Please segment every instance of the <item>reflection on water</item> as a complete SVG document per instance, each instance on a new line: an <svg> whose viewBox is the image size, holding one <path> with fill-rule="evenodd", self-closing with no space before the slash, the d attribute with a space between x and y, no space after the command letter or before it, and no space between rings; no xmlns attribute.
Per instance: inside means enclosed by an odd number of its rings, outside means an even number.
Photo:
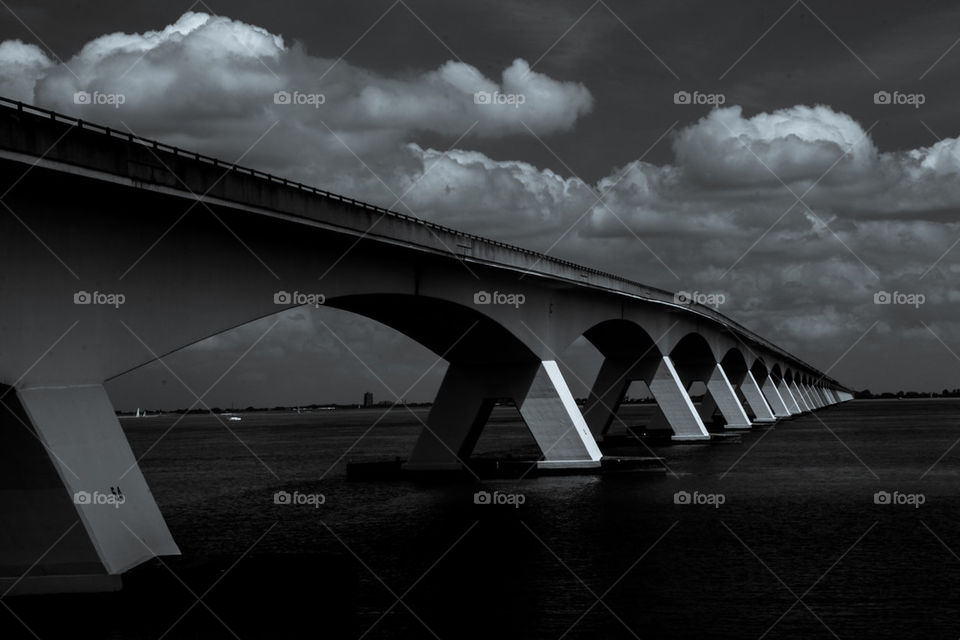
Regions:
<svg viewBox="0 0 960 640"><path fill-rule="evenodd" d="M240 637L359 637L372 627L366 638L598 638L765 637L957 637L960 628L955 594L960 586L960 501L957 497L958 448L941 458L960 436L960 400L857 401L746 434L740 443L657 446L652 452L665 457L670 471L664 475L582 476L449 484L401 482L345 482L343 462L408 455L420 423L405 409L248 415L226 428L211 417L189 416L158 441L176 417L123 420L130 442L184 556L167 563L198 595L223 576L204 602ZM156 562L130 574L126 593L87 601L129 610L97 625L101 637L158 638L195 599L181 583ZM478 448L478 455L535 452L523 427L505 410L496 414ZM165 637L233 637L202 604ZM522 506L474 504L475 491L524 495ZM923 495L924 504L874 504L878 490L896 497ZM629 424L644 424L649 406L630 406L621 413ZM324 499L275 505L277 491ZM35 621L38 606L13 599L13 608ZM90 621L70 620L71 638ZM8 615L0 629L18 628ZM677 492L695 503L675 504Z"/></svg>

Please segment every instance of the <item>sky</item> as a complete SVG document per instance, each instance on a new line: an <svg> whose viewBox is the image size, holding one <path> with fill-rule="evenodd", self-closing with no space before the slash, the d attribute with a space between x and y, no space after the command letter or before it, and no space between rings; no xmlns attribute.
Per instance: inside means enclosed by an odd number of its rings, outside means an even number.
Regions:
<svg viewBox="0 0 960 640"><path fill-rule="evenodd" d="M960 9L947 2L618 2L613 0L544 2L222 2L7 2L0 10L0 94L261 169L443 224L609 271L667 290L723 294L722 312L856 390L932 390L960 387L960 293L952 284L960 271L960 114L959 110ZM379 399L431 400L446 366L434 354L385 326L344 312L324 308L293 310L264 336L273 319L256 322L170 355L165 366L155 363L111 381L107 387L118 408L190 406L197 391L210 406L282 405L358 401L366 390ZM583 396L600 362L595 350L581 339L560 357L573 393ZM277 104L278 90L300 97L304 104ZM103 104L77 104L77 91L101 97ZM499 94L502 103L477 104L476 93Z"/></svg>

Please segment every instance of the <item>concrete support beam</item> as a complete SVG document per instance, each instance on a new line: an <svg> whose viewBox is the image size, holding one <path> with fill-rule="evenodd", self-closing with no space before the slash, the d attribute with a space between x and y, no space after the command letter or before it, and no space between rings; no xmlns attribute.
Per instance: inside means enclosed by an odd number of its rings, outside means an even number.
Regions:
<svg viewBox="0 0 960 640"><path fill-rule="evenodd" d="M708 440L710 436L702 419L695 409L671 359L667 357L655 357L637 361L607 357L602 364L583 415L594 436L598 437L608 431L616 412L630 384L636 380L642 380L647 384L660 410L649 427L653 429L669 427L675 440Z"/></svg>
<svg viewBox="0 0 960 640"><path fill-rule="evenodd" d="M817 407L812 400L805 386L801 383L793 382L809 411L814 411Z"/></svg>
<svg viewBox="0 0 960 640"><path fill-rule="evenodd" d="M809 386L805 384L801 384L800 387L808 404L812 410L816 410L822 407L817 397L815 397L812 391Z"/></svg>
<svg viewBox="0 0 960 640"><path fill-rule="evenodd" d="M839 402L846 402L853 399L853 395L848 392L844 391L837 391L836 393Z"/></svg>
<svg viewBox="0 0 960 640"><path fill-rule="evenodd" d="M814 402L818 408L822 408L825 406L825 402L822 396L818 392L815 386L807 385L808 392L812 397Z"/></svg>
<svg viewBox="0 0 960 640"><path fill-rule="evenodd" d="M828 396L827 392L823 388L819 386L814 386L815 390L818 394L824 407L830 406L832 404L832 400Z"/></svg>
<svg viewBox="0 0 960 640"><path fill-rule="evenodd" d="M774 414L777 418L790 417L792 414L779 390L771 377L768 376L765 380L762 389L763 394L770 406Z"/></svg>
<svg viewBox="0 0 960 640"><path fill-rule="evenodd" d="M726 422L725 428L732 429L749 429L752 425L738 397L721 365L717 363L713 369L710 376L706 382L707 394L712 400L713 405L719 408Z"/></svg>
<svg viewBox="0 0 960 640"><path fill-rule="evenodd" d="M177 548L131 451L105 391L101 385L19 388L4 387L0 410L0 573L0 589L14 588L12 593L45 593L110 590L120 587L120 574L157 555L179 555ZM16 579L30 569L22 581Z"/></svg>
<svg viewBox="0 0 960 640"><path fill-rule="evenodd" d="M630 385L639 373L636 369L636 363L608 357L603 362L592 389L583 413L586 422L595 438L599 438L607 433Z"/></svg>
<svg viewBox="0 0 960 640"><path fill-rule="evenodd" d="M544 456L538 465L546 467L572 467L599 464L601 453L563 378L555 361L543 361L538 363L474 364L451 363L407 465L408 469L460 469L469 457L497 400L512 399Z"/></svg>
<svg viewBox="0 0 960 640"><path fill-rule="evenodd" d="M801 412L808 412L812 411L812 406L810 406L801 390L795 380L789 384L790 389L793 394L796 401Z"/></svg>
<svg viewBox="0 0 960 640"><path fill-rule="evenodd" d="M786 406L791 415L799 415L802 411L797 402L793 394L785 380L781 380L777 387Z"/></svg>
<svg viewBox="0 0 960 640"><path fill-rule="evenodd" d="M702 420L695 409L689 395L680 379L673 362L669 356L663 356L656 364L651 376L647 382L649 388L664 416L674 432L673 440L708 440L710 436Z"/></svg>
<svg viewBox="0 0 960 640"><path fill-rule="evenodd" d="M776 417L770 405L765 398L752 372L748 370L743 380L740 385L740 389L747 403L750 407L755 417L754 422L759 423L768 423L776 421Z"/></svg>

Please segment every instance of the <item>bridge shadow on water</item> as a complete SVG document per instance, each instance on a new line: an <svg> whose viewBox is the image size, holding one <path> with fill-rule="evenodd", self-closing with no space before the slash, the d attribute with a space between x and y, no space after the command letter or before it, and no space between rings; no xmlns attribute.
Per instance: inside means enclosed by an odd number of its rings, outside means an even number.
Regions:
<svg viewBox="0 0 960 640"><path fill-rule="evenodd" d="M4 598L0 610L0 638L33 638L17 616L41 638L442 638L677 638L956 637L960 632L960 614L954 596L960 588L960 502L956 490L960 463L954 450L943 456L960 435L960 401L856 402L748 433L740 443L652 446L651 452L666 458L668 473L452 482L347 482L340 457L379 415L373 411L304 416L250 415L235 428L262 464L211 418L191 417L150 449L172 419L126 420L124 426L143 468L184 555L150 562L125 575L123 592L111 594ZM419 426L409 413L394 411L346 456L357 460L406 455ZM500 421L484 441L482 456L509 450L528 437L519 425ZM322 503L276 504L277 491L323 496ZM923 503L883 503L882 493L923 497ZM626 422L644 423L647 407L624 407Z"/></svg>

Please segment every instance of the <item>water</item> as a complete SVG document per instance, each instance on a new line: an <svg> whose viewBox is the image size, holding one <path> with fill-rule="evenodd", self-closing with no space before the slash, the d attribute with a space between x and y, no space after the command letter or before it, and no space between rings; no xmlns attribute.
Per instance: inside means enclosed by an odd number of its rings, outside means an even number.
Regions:
<svg viewBox="0 0 960 640"><path fill-rule="evenodd" d="M661 445L652 450L667 459L666 475L580 476L446 484L405 482L346 482L343 462L408 455L420 423L405 409L246 415L228 431L214 418L190 415L164 437L173 416L123 421L128 437L184 557L161 564L153 562L131 573L123 595L3 600L31 626L47 623L48 637L205 638L237 637L462 638L765 638L956 637L960 634L960 514L957 484L960 449L960 401L954 400L858 401L745 434L740 443ZM482 456L536 451L524 429L507 410L498 410L477 449ZM473 495L478 489L523 495L523 505L475 505ZM277 490L324 495L323 506L273 504ZM110 610L116 615L75 616L52 623L41 613L63 605L67 611ZM204 600L216 616L200 605L169 628L195 600L180 579L199 596L218 578L223 578ZM645 423L650 406L630 406L621 413L629 424ZM874 504L876 491L886 491L922 506ZM678 490L721 505L674 504ZM24 630L0 608L0 631Z"/></svg>

